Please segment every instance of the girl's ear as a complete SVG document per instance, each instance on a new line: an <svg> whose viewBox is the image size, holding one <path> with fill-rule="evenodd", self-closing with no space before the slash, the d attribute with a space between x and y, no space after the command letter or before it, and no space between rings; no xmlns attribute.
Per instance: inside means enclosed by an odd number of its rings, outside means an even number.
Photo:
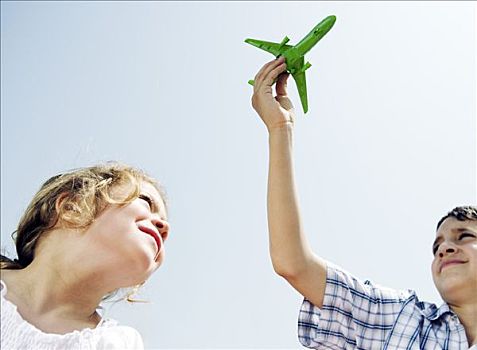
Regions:
<svg viewBox="0 0 477 350"><path fill-rule="evenodd" d="M63 203L67 198L68 196L68 192L62 192L58 197L55 202L55 209L56 213L59 213L60 211L60 209Z"/></svg>

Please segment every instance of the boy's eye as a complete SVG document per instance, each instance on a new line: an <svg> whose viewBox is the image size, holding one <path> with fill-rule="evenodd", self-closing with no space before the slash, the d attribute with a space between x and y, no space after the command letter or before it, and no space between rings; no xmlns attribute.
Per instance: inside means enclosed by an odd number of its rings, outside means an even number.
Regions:
<svg viewBox="0 0 477 350"><path fill-rule="evenodd" d="M468 232L463 232L458 236L458 240L461 240L467 237L476 238L476 235ZM439 247L439 244L438 244L433 247L433 255L435 255Z"/></svg>
<svg viewBox="0 0 477 350"><path fill-rule="evenodd" d="M474 237L476 236L470 233L465 232L463 233L459 236L459 240L460 239L467 237Z"/></svg>

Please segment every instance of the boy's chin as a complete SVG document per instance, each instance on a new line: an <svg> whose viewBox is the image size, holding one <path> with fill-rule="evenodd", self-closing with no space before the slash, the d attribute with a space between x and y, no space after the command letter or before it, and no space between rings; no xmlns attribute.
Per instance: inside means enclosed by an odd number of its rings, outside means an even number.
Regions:
<svg viewBox="0 0 477 350"><path fill-rule="evenodd" d="M464 287L469 283L465 283L465 281L461 281L454 279L451 281L446 281L442 284L437 287L439 293L442 299L449 304L455 304L465 299L466 288Z"/></svg>

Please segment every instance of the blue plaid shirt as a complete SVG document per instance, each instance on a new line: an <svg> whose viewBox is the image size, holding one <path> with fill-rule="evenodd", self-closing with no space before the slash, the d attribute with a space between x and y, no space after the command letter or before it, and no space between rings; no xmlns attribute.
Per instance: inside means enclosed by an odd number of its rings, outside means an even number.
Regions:
<svg viewBox="0 0 477 350"><path fill-rule="evenodd" d="M437 308L435 304L419 301L414 291L398 291L375 285L369 281L362 282L341 269L333 265L328 265L327 272L327 280L323 305L320 309L305 299L300 310L298 325L298 334L300 342L306 347L318 349L361 349L365 350L392 349L432 349L457 350L469 348L464 328L456 315L446 303Z"/></svg>

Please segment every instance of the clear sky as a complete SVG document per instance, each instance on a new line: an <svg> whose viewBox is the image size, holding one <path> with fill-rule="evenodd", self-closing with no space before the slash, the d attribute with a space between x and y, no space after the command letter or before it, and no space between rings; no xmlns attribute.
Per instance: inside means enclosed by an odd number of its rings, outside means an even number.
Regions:
<svg viewBox="0 0 477 350"><path fill-rule="evenodd" d="M296 332L301 296L273 272L268 252L266 213L267 131L250 106L252 88L246 83L272 55L244 43L245 37L280 42L286 34L294 45L328 14L337 15L336 25L306 57L313 65L307 72L309 112L303 117L293 81L288 85L298 111L295 137L296 175L306 232L315 252L364 279L395 288L415 289L422 300L441 303L430 275L431 247L438 219L456 205L476 203L476 44L474 3L468 2L263 2L207 3L185 2L1 2L1 245L11 254L15 253L9 236L34 193L45 179L61 171L114 159L143 168L164 183L170 198L171 231L165 264L144 286L141 296L151 303L107 307L107 315L139 329L148 348L299 348Z"/></svg>

